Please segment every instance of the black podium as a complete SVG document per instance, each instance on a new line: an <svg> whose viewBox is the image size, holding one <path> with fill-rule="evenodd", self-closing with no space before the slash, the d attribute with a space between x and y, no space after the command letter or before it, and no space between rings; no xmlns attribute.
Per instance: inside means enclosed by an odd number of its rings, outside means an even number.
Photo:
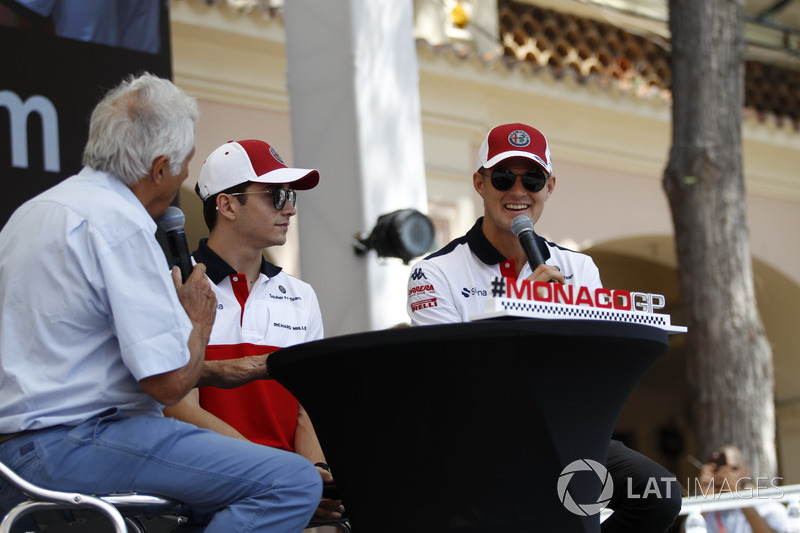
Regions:
<svg viewBox="0 0 800 533"><path fill-rule="evenodd" d="M581 517L562 504L564 484L571 498L579 504L596 504L602 493L602 481L595 471L579 471L566 478L561 474L573 461L589 460L604 463L612 430L625 400L650 365L668 350L667 332L654 327L623 323L568 320L496 319L469 323L386 330L336 337L280 350L269 357L269 373L297 397L311 417L343 498L354 533L429 532L599 532L599 513Z"/></svg>

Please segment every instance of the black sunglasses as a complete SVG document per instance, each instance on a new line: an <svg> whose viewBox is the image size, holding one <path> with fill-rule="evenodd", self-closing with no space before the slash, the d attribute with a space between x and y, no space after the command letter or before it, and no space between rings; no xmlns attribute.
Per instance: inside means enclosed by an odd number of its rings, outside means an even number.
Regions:
<svg viewBox="0 0 800 533"><path fill-rule="evenodd" d="M514 186L517 176L521 177L523 187L530 192L540 192L544 187L548 177L541 169L532 169L520 175L514 173L507 169L500 168L493 171L490 176L492 185L497 191L508 191ZM485 177L489 174L483 174Z"/></svg>
<svg viewBox="0 0 800 533"><path fill-rule="evenodd" d="M236 196L250 194L267 194L273 197L273 205L276 210L282 210L288 200L292 206L296 206L296 191L292 189L275 188L277 189L268 189L257 191L253 191L234 193L228 194L231 196Z"/></svg>

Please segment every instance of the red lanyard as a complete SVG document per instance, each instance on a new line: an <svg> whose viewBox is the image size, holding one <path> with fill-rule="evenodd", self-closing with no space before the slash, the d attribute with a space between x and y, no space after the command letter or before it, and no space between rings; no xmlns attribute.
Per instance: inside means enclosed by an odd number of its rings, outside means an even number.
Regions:
<svg viewBox="0 0 800 533"><path fill-rule="evenodd" d="M716 521L718 527L719 533L726 533L726 530L722 522L721 517L719 512L715 512L714 514Z"/></svg>

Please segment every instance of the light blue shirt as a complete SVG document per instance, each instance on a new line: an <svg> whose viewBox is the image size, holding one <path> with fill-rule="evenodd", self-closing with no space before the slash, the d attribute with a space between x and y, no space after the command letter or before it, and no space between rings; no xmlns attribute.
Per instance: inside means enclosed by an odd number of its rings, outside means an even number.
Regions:
<svg viewBox="0 0 800 533"><path fill-rule="evenodd" d="M18 207L0 234L0 392L0 434L64 424L73 426L110 408L118 408L129 415L148 414L160 415L162 406L143 391L138 381L146 377L180 368L189 361L188 338L193 326L178 300L164 254L154 236L157 226L132 191L113 176L85 168L81 172Z"/></svg>

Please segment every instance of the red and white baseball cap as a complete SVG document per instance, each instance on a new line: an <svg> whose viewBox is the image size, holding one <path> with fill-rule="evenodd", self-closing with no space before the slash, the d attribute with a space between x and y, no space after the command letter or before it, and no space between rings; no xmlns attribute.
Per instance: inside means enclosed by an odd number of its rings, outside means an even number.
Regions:
<svg viewBox="0 0 800 533"><path fill-rule="evenodd" d="M319 171L312 169L288 168L275 149L262 140L243 140L241 141L231 141L214 150L206 159L201 169L196 190L203 201L215 194L248 181L260 183L289 184L296 190L309 190L319 183Z"/></svg>
<svg viewBox="0 0 800 533"><path fill-rule="evenodd" d="M552 163L548 143L544 135L533 127L519 123L511 123L497 126L491 129L480 148L478 155L478 168L490 168L504 160L514 157L524 157L535 161L548 175L552 174Z"/></svg>

